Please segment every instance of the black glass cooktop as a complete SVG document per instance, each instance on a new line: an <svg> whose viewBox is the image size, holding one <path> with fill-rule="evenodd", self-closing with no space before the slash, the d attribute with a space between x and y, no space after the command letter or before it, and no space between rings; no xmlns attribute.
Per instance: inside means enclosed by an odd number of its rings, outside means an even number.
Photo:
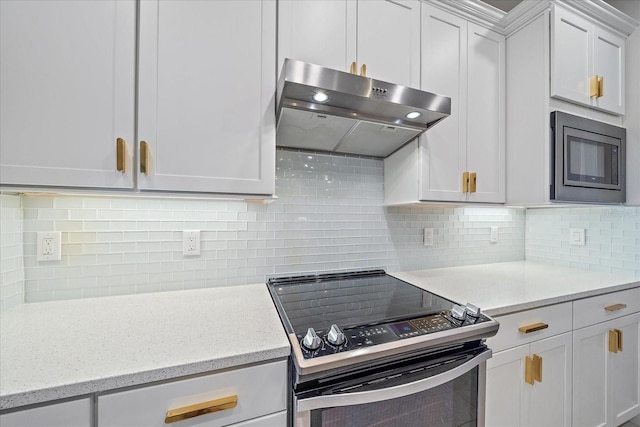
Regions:
<svg viewBox="0 0 640 427"><path fill-rule="evenodd" d="M279 309L284 312L289 327L298 335L306 333L307 329L326 330L334 323L343 329L372 325L428 316L453 309L454 302L446 299L388 275L382 269L366 272L326 275L271 279L268 284L272 294L280 305Z"/></svg>

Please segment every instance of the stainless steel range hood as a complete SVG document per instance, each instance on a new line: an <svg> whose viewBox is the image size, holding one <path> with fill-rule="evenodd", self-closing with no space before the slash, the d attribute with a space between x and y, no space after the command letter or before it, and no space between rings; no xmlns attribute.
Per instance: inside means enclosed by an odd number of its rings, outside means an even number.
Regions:
<svg viewBox="0 0 640 427"><path fill-rule="evenodd" d="M386 157L449 115L451 108L450 98L383 81L330 69L286 58L278 84L277 99L277 146L382 157ZM328 99L313 100L319 94L324 94Z"/></svg>

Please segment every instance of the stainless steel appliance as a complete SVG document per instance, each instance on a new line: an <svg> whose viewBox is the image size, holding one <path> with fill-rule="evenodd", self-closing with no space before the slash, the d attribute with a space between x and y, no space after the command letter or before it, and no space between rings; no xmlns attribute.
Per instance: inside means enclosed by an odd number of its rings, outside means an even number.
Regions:
<svg viewBox="0 0 640 427"><path fill-rule="evenodd" d="M551 130L552 154L550 199L557 202L612 203L624 203L626 199L626 129L555 110L551 115Z"/></svg>
<svg viewBox="0 0 640 427"><path fill-rule="evenodd" d="M450 98L391 83L289 59L285 59L277 90L277 127L276 144L280 146L383 157L387 156L450 114L451 108Z"/></svg>
<svg viewBox="0 0 640 427"><path fill-rule="evenodd" d="M463 306L386 274L383 270L302 276L270 279L267 285L291 342L290 373L291 384L290 403L292 425L317 427L322 426L484 426L485 363L492 353L483 342L485 338L495 335L499 324L471 304Z"/></svg>

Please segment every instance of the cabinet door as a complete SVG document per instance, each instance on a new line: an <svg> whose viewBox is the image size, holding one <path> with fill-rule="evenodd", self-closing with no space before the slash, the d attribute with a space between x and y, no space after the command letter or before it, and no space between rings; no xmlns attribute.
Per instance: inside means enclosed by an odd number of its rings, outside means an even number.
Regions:
<svg viewBox="0 0 640 427"><path fill-rule="evenodd" d="M467 21L428 5L424 3L422 11L422 49L421 86L423 90L446 95L451 98L451 115L439 123L420 137L421 175L419 195L420 200L457 201L466 201L466 195L462 191L462 174L466 169L467 80Z"/></svg>
<svg viewBox="0 0 640 427"><path fill-rule="evenodd" d="M145 1L140 3L139 90L138 138L149 145L147 173L138 172L138 187L143 190L164 190L186 192L253 194L273 194L275 185L275 108L273 102L276 81L275 72L276 2L271 0L247 0L243 1Z"/></svg>
<svg viewBox="0 0 640 427"><path fill-rule="evenodd" d="M525 384L528 392L528 401L524 408L526 412L523 417L525 421L523 425L532 427L543 426L570 427L572 423L571 401L572 395L571 371L572 357L572 337L571 332L534 342L530 344L530 355L539 355L542 360L542 382L535 381L533 385Z"/></svg>
<svg viewBox="0 0 640 427"><path fill-rule="evenodd" d="M529 355L529 345L521 346L495 353L487 362L486 391L485 423L486 427L505 427L522 426L524 421L522 417L524 404L526 404L526 391L525 386L529 386L524 380L524 365L525 357Z"/></svg>
<svg viewBox="0 0 640 427"><path fill-rule="evenodd" d="M574 415L574 425L587 426L617 426L640 414L639 343L639 333L640 313L637 313L574 331L574 372L573 383L574 397L573 401ZM610 347L610 333L615 330L621 331L621 348L614 352Z"/></svg>
<svg viewBox="0 0 640 427"><path fill-rule="evenodd" d="M476 191L468 194L467 201L474 202L489 202L504 203L505 199L505 42L504 36L469 22L468 27L468 42L467 127L466 131L467 141L467 165L466 170L476 174Z"/></svg>
<svg viewBox="0 0 640 427"><path fill-rule="evenodd" d="M594 26L594 67L593 74L603 77L603 96L593 99L595 107L621 115L625 114L624 80L625 81L624 73L625 67L625 39L598 27Z"/></svg>
<svg viewBox="0 0 640 427"><path fill-rule="evenodd" d="M351 62L356 60L355 44L356 8L357 4L356 0L281 0L278 4L278 77L284 61L288 58L319 65L333 69L348 72Z"/></svg>
<svg viewBox="0 0 640 427"><path fill-rule="evenodd" d="M621 331L621 351L614 353L608 353L610 366L611 425L618 426L634 417L640 413L640 372L639 368L640 358L639 335L640 313L609 322L612 328Z"/></svg>
<svg viewBox="0 0 640 427"><path fill-rule="evenodd" d="M0 99L0 184L79 187L132 188L133 181L136 15L135 1L107 0L98 2L76 1L0 1L0 91L2 95ZM117 137L126 140L124 152L125 173L117 170Z"/></svg>
<svg viewBox="0 0 640 427"><path fill-rule="evenodd" d="M357 11L357 59L358 67L366 63L367 76L401 85L419 88L420 81L420 0L371 1L367 0L359 0Z"/></svg>
<svg viewBox="0 0 640 427"><path fill-rule="evenodd" d="M589 77L593 74L592 39L593 27L588 21L561 8L553 6L552 11L551 38L551 96L579 103L588 106L592 104L589 94Z"/></svg>
<svg viewBox="0 0 640 427"><path fill-rule="evenodd" d="M31 427L35 426L60 427L92 427L91 405L91 399L87 398L85 399L77 400L29 409L0 415L0 425L3 427Z"/></svg>

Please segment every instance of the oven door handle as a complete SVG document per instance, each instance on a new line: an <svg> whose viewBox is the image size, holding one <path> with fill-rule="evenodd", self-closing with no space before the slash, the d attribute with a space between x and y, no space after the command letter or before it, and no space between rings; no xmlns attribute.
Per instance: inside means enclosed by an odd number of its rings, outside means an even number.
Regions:
<svg viewBox="0 0 640 427"><path fill-rule="evenodd" d="M347 406L370 403L388 400L422 392L446 383L455 379L463 375L482 363L486 362L492 355L492 351L487 349L470 360L446 372L413 382L382 389L362 392L347 393L314 397L303 399L296 399L296 408L297 412L311 411L312 410L332 407Z"/></svg>

